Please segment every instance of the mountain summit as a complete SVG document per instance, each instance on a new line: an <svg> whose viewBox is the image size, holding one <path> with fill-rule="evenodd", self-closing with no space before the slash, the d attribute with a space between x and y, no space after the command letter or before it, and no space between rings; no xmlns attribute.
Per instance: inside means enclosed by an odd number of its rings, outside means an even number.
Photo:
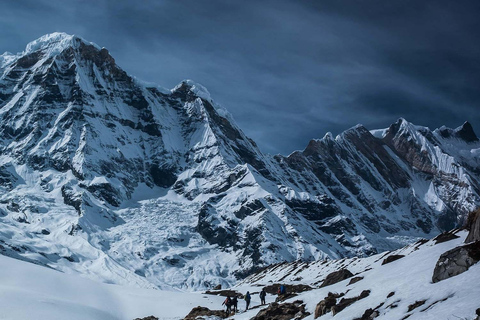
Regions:
<svg viewBox="0 0 480 320"><path fill-rule="evenodd" d="M102 281L142 286L201 288L220 283L230 284L258 269L276 262L367 255L400 247L421 237L432 237L441 231L460 225L480 201L480 145L469 123L453 130L444 127L432 131L400 119L386 129L370 131L359 124L334 138L329 133L322 139L312 140L303 152L297 151L287 157L266 155L241 131L227 111L215 104L206 88L189 80L183 81L171 91L136 80L120 68L107 50L75 36L55 32L30 43L23 53L0 55L0 249L3 254L70 272L75 271Z"/></svg>

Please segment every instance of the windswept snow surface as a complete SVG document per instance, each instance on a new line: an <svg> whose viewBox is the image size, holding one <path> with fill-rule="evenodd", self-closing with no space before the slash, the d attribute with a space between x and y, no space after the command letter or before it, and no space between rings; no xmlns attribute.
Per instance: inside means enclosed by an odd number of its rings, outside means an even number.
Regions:
<svg viewBox="0 0 480 320"><path fill-rule="evenodd" d="M219 307L224 299L220 297L176 291L163 291L151 289L128 288L117 285L99 283L74 275L66 274L50 269L3 256L0 256L0 319L13 320L127 320L154 315L162 320L173 319L181 319L194 307L201 305L213 308Z"/></svg>

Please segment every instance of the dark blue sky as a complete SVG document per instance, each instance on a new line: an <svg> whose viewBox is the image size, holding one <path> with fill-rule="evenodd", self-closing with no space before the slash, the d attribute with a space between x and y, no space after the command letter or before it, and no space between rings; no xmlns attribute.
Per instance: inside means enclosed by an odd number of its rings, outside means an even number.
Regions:
<svg viewBox="0 0 480 320"><path fill-rule="evenodd" d="M256 141L264 152L288 154L297 149L303 149L311 138L321 138L328 130L336 134L359 123L370 129L386 127L401 116L416 124L435 128L444 125L455 128L468 119L480 135L480 1L410 1L406 0L332 1L301 1L297 0L247 1L210 0L155 1L139 0L134 1L4 0L0 12L0 51L18 52L23 50L26 44L44 34L59 31L78 35L108 49L121 67L138 78L171 88L183 79L191 79L206 86L216 101L229 110L245 133Z"/></svg>

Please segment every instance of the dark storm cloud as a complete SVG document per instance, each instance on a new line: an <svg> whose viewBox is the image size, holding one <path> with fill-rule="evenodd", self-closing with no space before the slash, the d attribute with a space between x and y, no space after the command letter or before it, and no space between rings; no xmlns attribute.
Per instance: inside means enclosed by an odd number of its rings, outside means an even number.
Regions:
<svg viewBox="0 0 480 320"><path fill-rule="evenodd" d="M192 1L30 1L4 1L0 21L0 51L20 51L27 42L49 32L60 31L77 34L110 50L120 66L139 78L171 88L183 79L190 78L206 86L215 100L230 111L242 129L258 143L263 151L289 153L296 149L303 149L311 138L321 138L328 130L336 134L358 123L362 123L369 128L385 127L401 116L412 122L434 128L444 125L456 127L468 119L480 134L480 114L477 110L480 102L480 37L480 1L286 1Z"/></svg>

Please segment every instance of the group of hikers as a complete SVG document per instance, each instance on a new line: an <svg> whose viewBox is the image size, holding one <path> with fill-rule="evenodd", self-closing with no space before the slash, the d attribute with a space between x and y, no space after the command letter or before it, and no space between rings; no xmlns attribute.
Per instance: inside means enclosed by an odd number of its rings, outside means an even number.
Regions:
<svg viewBox="0 0 480 320"><path fill-rule="evenodd" d="M226 311L227 315L229 315L233 312L238 314L238 299L237 295L232 296L234 297L227 296L223 303L221 304L226 307ZM247 291L243 298L245 301L246 305L245 312L249 309L251 298L250 292L248 291ZM264 287L259 294L261 305L265 305L266 303L266 292ZM286 289L284 285L281 285L278 289L277 294L280 295L286 294Z"/></svg>

